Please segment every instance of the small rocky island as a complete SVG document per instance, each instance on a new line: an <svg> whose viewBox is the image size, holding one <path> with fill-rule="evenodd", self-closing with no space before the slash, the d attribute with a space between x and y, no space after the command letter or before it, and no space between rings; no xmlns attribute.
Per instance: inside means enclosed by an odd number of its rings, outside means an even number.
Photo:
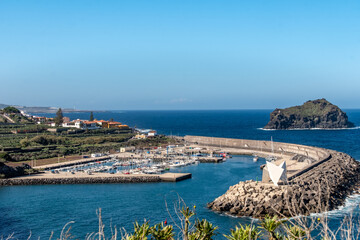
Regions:
<svg viewBox="0 0 360 240"><path fill-rule="evenodd" d="M349 128L354 127L354 124L348 120L346 113L341 110L338 106L332 104L325 99L317 99L319 100L307 101L303 105L282 109L275 109L270 115L270 120L264 129L275 129L279 130L294 129L308 129L313 128L326 129L330 129Z"/></svg>

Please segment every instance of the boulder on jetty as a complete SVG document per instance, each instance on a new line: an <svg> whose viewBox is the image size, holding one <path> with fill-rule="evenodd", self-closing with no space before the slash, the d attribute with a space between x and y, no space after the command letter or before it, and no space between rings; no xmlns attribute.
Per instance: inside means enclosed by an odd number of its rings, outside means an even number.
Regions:
<svg viewBox="0 0 360 240"><path fill-rule="evenodd" d="M266 183L251 181L242 182L230 187L226 193L207 205L212 210L230 214L236 216L245 216L261 218L268 214L284 217L292 217L300 215L308 215L311 213L316 213L333 210L344 203L346 197L350 195L354 190L358 189L358 185L360 181L360 163L355 160L346 154L330 150L331 158L297 177L291 180L288 185L281 185L277 187L270 183Z"/></svg>
<svg viewBox="0 0 360 240"><path fill-rule="evenodd" d="M328 129L345 128L349 128L354 127L353 123L348 121L348 116L337 106L332 104L325 99L317 99L319 100L307 101L303 105L282 109L275 109L270 115L270 120L264 129L304 129L315 128Z"/></svg>

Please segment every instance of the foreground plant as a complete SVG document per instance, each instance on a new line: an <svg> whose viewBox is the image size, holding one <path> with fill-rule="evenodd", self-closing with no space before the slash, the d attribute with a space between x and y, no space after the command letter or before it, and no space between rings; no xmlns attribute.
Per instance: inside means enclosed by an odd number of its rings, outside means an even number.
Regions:
<svg viewBox="0 0 360 240"><path fill-rule="evenodd" d="M218 227L215 226L211 223L204 219L200 221L198 220L196 220L195 226L196 230L194 231L195 232L189 233L189 240L211 240L213 236L217 235L216 234L215 232Z"/></svg>
<svg viewBox="0 0 360 240"><path fill-rule="evenodd" d="M269 215L265 215L267 216L262 220L260 224L262 229L263 229L268 233L269 237L270 240L279 240L284 238L284 236L277 231L279 227L283 225L284 222L286 222L286 220L281 220L276 216L270 217Z"/></svg>
<svg viewBox="0 0 360 240"><path fill-rule="evenodd" d="M339 228L331 231L327 221L323 221L322 218L316 217L318 224L303 225L303 222L297 223L293 220L299 220L299 218L294 218L287 220L280 219L276 216L267 216L256 225L243 225L239 224L235 229L231 229L229 235L222 235L229 240L255 240L259 239L282 240L303 240L320 239L333 240L340 239L351 240L360 239L360 221L356 222L350 217L345 217L343 222ZM206 220L192 219L196 215L195 211L196 207L190 208L185 205L182 200L180 208L176 208L175 214L178 216L178 222L175 221L171 214L170 215L174 225L179 228L178 234L176 238L173 225L167 225L167 221L151 226L147 220L142 225L135 221L133 232L127 233L124 229L120 229L121 236L118 236L118 231L116 227L110 227L111 231L110 237L105 234L104 230L105 226L102 221L101 208L97 212L99 222L98 231L86 235L85 240L176 240L212 240L216 234L218 227ZM57 240L67 240L74 239L74 236L70 233L71 225L75 222L68 222L63 228ZM7 237L0 236L0 240L17 240L13 233ZM28 240L32 239L31 232ZM53 239L53 232L49 239ZM262 228L266 234L263 234ZM312 227L317 225L317 228Z"/></svg>
<svg viewBox="0 0 360 240"><path fill-rule="evenodd" d="M239 225L239 226L240 227L236 226L234 231L233 229L230 230L231 234L229 235L225 235L223 236L230 240L254 240L258 239L261 235L261 230L260 230L256 227L252 225L245 225L245 228L243 225Z"/></svg>
<svg viewBox="0 0 360 240"><path fill-rule="evenodd" d="M286 228L288 235L286 239L291 240L300 240L305 239L306 233L300 226L294 225L292 226L287 226Z"/></svg>
<svg viewBox="0 0 360 240"><path fill-rule="evenodd" d="M164 223L159 223L151 228L150 232L152 236L152 239L159 240L170 240L174 239L174 233L173 228L171 225L165 226L164 227Z"/></svg>

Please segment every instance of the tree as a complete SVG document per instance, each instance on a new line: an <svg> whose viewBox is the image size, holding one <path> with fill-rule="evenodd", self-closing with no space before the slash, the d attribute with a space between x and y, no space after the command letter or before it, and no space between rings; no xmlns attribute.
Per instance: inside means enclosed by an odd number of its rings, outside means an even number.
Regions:
<svg viewBox="0 0 360 240"><path fill-rule="evenodd" d="M12 159L10 155L6 152L0 152L0 162L2 162L11 161Z"/></svg>
<svg viewBox="0 0 360 240"><path fill-rule="evenodd" d="M60 126L63 122L63 115L62 110L63 109L59 108L56 114L56 117L54 119L56 126Z"/></svg>
<svg viewBox="0 0 360 240"><path fill-rule="evenodd" d="M3 109L4 114L5 113L20 113L20 112L17 108L9 106Z"/></svg>
<svg viewBox="0 0 360 240"><path fill-rule="evenodd" d="M92 113L91 111L89 120L92 121L94 120L93 111Z"/></svg>
<svg viewBox="0 0 360 240"><path fill-rule="evenodd" d="M112 122L115 120L112 118L111 117L109 121Z"/></svg>

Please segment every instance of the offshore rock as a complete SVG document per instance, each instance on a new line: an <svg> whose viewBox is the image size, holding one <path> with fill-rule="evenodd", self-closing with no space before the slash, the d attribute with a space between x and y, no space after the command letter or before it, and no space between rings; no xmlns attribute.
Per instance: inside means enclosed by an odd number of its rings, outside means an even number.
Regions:
<svg viewBox="0 0 360 240"><path fill-rule="evenodd" d="M319 100L308 101L300 106L296 106L284 109L275 109L270 115L270 120L264 129L306 129L313 128L328 129L345 128L349 128L354 127L354 124L348 120L346 113L344 112L337 106L332 104L325 99L317 99Z"/></svg>

